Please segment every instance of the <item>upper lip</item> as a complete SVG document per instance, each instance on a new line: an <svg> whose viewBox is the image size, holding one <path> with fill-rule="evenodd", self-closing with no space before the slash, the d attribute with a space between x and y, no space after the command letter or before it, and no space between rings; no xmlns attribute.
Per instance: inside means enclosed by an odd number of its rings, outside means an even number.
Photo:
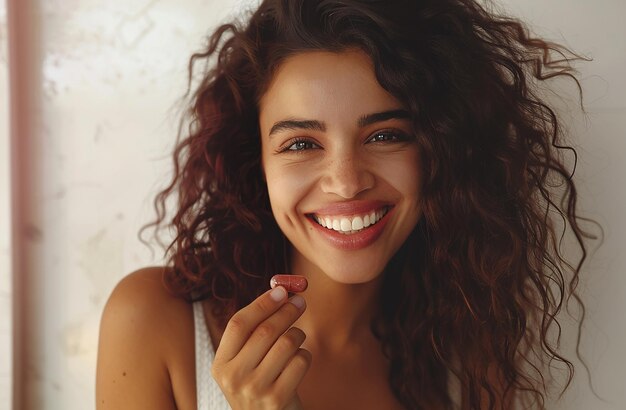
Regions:
<svg viewBox="0 0 626 410"><path fill-rule="evenodd" d="M372 211L376 211L386 206L391 206L392 203L378 200L356 200L358 201L340 202L327 205L307 213L307 214L311 215L334 216L348 216L368 213Z"/></svg>

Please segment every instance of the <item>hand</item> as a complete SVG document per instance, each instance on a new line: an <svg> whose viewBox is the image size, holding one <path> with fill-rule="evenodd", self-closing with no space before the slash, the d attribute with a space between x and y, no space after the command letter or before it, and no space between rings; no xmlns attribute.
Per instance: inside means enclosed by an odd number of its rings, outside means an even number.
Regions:
<svg viewBox="0 0 626 410"><path fill-rule="evenodd" d="M226 327L215 356L211 372L232 408L236 410L261 409L281 409L296 410L303 409L296 390L310 365L311 353L300 347L306 338L304 332L296 327L290 327L302 314L306 307L302 296L296 295L289 299L285 287L279 286L260 296L250 304L233 315Z"/></svg>

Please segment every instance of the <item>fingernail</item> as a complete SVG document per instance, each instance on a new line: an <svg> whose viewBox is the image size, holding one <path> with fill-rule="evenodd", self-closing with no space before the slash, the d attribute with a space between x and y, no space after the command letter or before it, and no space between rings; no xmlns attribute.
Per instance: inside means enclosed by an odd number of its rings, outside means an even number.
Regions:
<svg viewBox="0 0 626 410"><path fill-rule="evenodd" d="M303 309L305 306L305 302L304 298L298 295L295 295L288 301L297 307L299 309Z"/></svg>
<svg viewBox="0 0 626 410"><path fill-rule="evenodd" d="M287 295L286 289L281 286L278 286L270 291L269 295L274 301L278 302L284 299Z"/></svg>

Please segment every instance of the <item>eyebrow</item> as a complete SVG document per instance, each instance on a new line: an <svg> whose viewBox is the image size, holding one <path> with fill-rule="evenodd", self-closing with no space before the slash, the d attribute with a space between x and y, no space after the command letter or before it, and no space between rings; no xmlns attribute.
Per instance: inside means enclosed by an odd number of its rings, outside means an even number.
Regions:
<svg viewBox="0 0 626 410"><path fill-rule="evenodd" d="M393 110L376 113L368 114L363 116L358 120L358 124L361 128L375 123L380 122L386 121L392 119L407 119L411 117L408 111L401 109L396 109L398 110Z"/></svg>
<svg viewBox="0 0 626 410"><path fill-rule="evenodd" d="M270 138L274 134L284 130L293 130L298 129L322 131L322 132L326 131L326 127L325 123L317 120L305 120L290 119L281 121L275 123L270 130L269 134ZM411 117L408 111L401 109L396 109L382 112L367 114L360 117L357 122L359 127L364 127L379 122L386 121L392 119L406 119Z"/></svg>

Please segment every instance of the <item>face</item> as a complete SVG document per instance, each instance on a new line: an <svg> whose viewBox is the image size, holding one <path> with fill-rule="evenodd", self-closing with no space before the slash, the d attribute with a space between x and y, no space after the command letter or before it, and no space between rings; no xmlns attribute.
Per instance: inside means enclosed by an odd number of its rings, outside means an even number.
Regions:
<svg viewBox="0 0 626 410"><path fill-rule="evenodd" d="M294 55L281 64L259 105L262 146L262 160L273 214L280 228L293 246L292 263L304 275L323 274L338 282L349 284L363 283L376 279L416 225L421 212L420 205L421 172L419 152L408 115L399 101L380 86L375 77L370 59L360 51L331 52L311 51Z"/></svg>

